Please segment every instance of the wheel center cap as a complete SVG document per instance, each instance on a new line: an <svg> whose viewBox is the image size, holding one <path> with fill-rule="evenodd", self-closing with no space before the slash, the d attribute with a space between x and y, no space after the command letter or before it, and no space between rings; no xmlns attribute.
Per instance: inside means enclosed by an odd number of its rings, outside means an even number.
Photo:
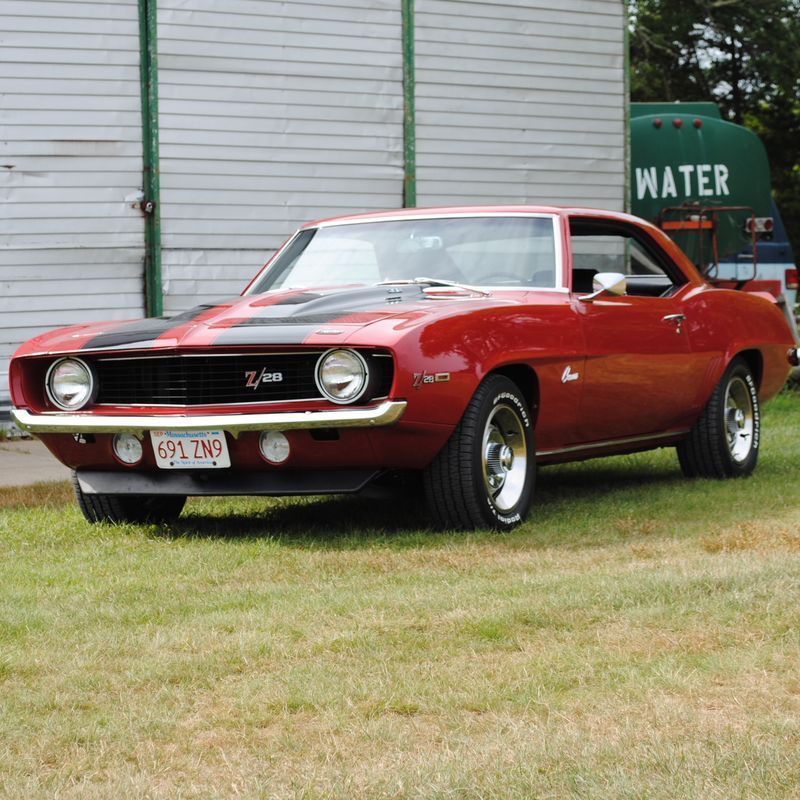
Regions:
<svg viewBox="0 0 800 800"><path fill-rule="evenodd" d="M503 445L500 451L499 458L500 464L504 470L508 471L512 468L514 459L514 453L510 446L506 445Z"/></svg>
<svg viewBox="0 0 800 800"><path fill-rule="evenodd" d="M736 409L734 417L736 425L740 429L744 428L745 424L745 415L743 409Z"/></svg>

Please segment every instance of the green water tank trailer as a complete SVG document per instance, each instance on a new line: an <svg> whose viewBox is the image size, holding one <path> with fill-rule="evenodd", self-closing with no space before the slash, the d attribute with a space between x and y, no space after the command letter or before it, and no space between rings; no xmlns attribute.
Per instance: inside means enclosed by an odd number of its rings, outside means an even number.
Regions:
<svg viewBox="0 0 800 800"><path fill-rule="evenodd" d="M704 267L740 252L752 242L754 225L759 233L769 235L772 223L770 170L764 146L756 135L747 129L721 119L717 106L712 103L632 103L631 108L631 208L633 213L658 224L674 239L698 266Z"/></svg>

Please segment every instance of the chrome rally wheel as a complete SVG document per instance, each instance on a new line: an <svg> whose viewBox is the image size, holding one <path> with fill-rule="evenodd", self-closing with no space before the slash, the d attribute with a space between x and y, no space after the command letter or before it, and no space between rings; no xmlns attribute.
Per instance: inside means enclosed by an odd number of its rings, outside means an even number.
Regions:
<svg viewBox="0 0 800 800"><path fill-rule="evenodd" d="M738 463L744 463L752 451L754 439L754 408L750 388L743 378L739 376L731 377L727 386L725 401L725 423L727 435L728 446L732 459Z"/></svg>
<svg viewBox="0 0 800 800"><path fill-rule="evenodd" d="M520 524L528 513L533 494L535 474L535 446L531 414L524 394L514 382L502 375L490 375L480 385L473 396L459 424L444 447L423 474L427 505L436 524L441 527L455 529L493 528L506 531Z"/></svg>
<svg viewBox="0 0 800 800"><path fill-rule="evenodd" d="M513 407L504 403L494 408L486 422L483 438L482 455L482 463L485 486L489 496L499 511L505 512L517 505L524 490L527 471L527 449L524 425L517 410Z"/></svg>
<svg viewBox="0 0 800 800"><path fill-rule="evenodd" d="M732 360L711 396L703 412L686 438L676 447L682 472L688 477L725 478L746 476L752 473L757 464L760 442L760 425L761 419L757 385L749 364L741 356Z"/></svg>

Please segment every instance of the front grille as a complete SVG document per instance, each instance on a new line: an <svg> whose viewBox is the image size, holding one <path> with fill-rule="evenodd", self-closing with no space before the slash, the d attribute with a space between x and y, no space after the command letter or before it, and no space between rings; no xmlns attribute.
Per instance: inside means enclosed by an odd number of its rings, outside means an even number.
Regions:
<svg viewBox="0 0 800 800"><path fill-rule="evenodd" d="M316 362L323 351L293 353L185 356L98 359L94 362L99 386L96 404L115 405L217 405L322 399L314 378ZM365 351L361 354L366 358L372 378L370 391L363 401L388 395L393 377L393 362L390 356ZM280 375L280 380L275 380L276 373Z"/></svg>

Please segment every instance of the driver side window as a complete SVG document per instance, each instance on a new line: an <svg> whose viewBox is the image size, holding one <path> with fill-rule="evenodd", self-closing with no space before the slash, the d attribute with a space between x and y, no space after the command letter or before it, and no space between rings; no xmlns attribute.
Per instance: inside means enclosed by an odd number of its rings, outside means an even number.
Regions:
<svg viewBox="0 0 800 800"><path fill-rule="evenodd" d="M572 288L575 293L591 293L593 277L600 272L618 272L627 277L627 296L657 297L670 295L682 281L674 278L665 268L666 260L651 243L635 234L632 230L601 221L570 219L570 230L572 257Z"/></svg>

